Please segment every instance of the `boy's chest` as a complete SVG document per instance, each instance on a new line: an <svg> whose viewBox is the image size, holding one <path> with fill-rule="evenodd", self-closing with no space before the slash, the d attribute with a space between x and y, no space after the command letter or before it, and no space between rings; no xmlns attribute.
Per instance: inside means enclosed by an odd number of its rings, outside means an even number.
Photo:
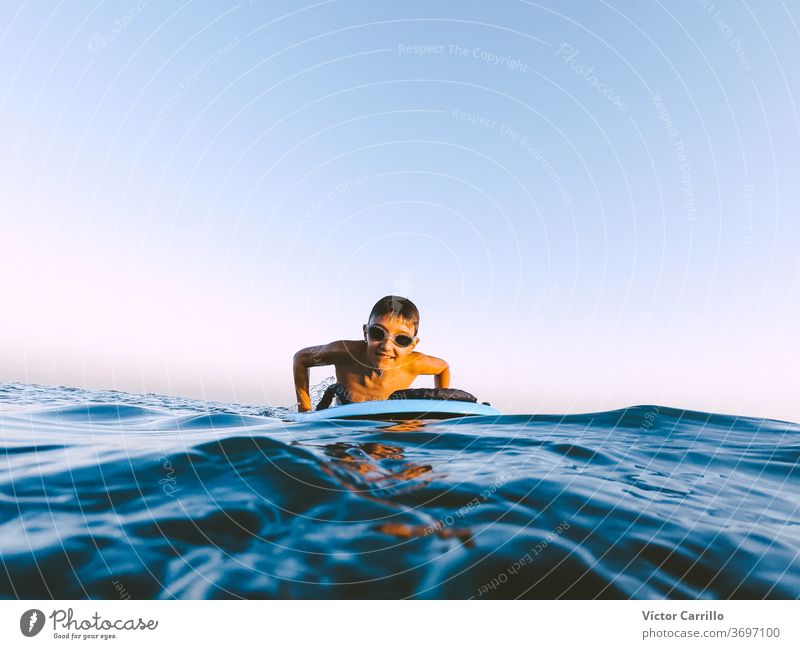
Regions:
<svg viewBox="0 0 800 649"><path fill-rule="evenodd" d="M373 397L378 394L387 396L396 390L404 389L409 387L414 377L406 370L399 368L385 372L379 375L356 370L354 368L342 373L337 379L340 383L344 383L351 392Z"/></svg>

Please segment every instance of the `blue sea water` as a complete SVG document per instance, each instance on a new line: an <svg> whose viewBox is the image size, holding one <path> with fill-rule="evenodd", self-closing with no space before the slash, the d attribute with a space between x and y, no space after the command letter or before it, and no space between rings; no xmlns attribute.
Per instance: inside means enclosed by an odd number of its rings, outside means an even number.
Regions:
<svg viewBox="0 0 800 649"><path fill-rule="evenodd" d="M284 409L202 402L191 399L0 383L0 597L13 598L797 598L800 594L800 426L790 423L647 406L583 415L515 415L434 422L388 423L382 422L286 423Z"/></svg>

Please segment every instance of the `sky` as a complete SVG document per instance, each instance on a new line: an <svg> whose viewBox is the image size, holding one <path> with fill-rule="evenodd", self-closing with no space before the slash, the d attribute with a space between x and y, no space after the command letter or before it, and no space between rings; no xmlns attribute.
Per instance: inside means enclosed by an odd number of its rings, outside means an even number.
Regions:
<svg viewBox="0 0 800 649"><path fill-rule="evenodd" d="M5 280L0 325L0 380L157 393L228 402L279 405L294 403L291 357L300 348L339 339L358 339L373 303L386 294L406 295L420 307L420 351L449 361L453 383L508 413L586 412L649 404L799 421L800 229L798 171L800 144L800 9L797 4L697 0L680 2L370 1L179 3L120 2L9 2L0 4L0 269ZM314 368L312 383L332 374L332 368Z"/></svg>

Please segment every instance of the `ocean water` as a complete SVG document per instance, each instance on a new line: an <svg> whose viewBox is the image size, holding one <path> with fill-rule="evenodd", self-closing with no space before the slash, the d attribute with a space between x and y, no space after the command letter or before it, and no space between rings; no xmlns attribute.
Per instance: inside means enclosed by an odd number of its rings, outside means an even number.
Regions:
<svg viewBox="0 0 800 649"><path fill-rule="evenodd" d="M162 396L13 384L0 385L0 597L22 598L798 598L800 588L800 425L782 422L645 406L592 414L563 416L514 415L428 423L351 422L300 424L283 422L284 409L203 402Z"/></svg>

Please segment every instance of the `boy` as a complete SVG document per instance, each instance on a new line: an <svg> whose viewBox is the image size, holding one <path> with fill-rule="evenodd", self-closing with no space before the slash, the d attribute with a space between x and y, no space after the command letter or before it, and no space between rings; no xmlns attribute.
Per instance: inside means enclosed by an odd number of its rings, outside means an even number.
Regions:
<svg viewBox="0 0 800 649"><path fill-rule="evenodd" d="M298 412L311 411L309 392L309 367L334 365L337 379L336 393L341 403L386 400L394 391L408 388L418 375L434 375L435 388L448 388L450 379L449 366L444 360L413 351L419 341L417 337L419 318L417 307L407 298L387 295L375 304L363 329L364 340L341 340L320 346L304 348L295 354L293 366Z"/></svg>

